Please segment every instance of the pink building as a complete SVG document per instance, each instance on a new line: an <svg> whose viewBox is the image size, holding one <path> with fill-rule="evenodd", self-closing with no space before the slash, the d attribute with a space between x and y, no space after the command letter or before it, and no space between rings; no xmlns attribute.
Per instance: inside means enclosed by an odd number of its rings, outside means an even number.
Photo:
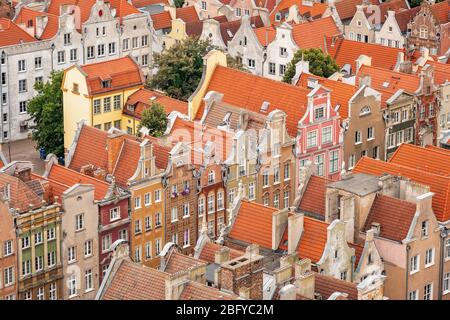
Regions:
<svg viewBox="0 0 450 320"><path fill-rule="evenodd" d="M308 100L307 105L306 112L300 120L298 126L296 153L297 157L297 168L303 167L308 160L317 164L317 175L322 176L328 179L335 180L339 178L342 166L343 144L342 129L340 126L339 106L332 106L330 98L331 94L330 90L320 85L316 85L314 89L307 95ZM299 181L299 173L297 176L297 186Z"/></svg>

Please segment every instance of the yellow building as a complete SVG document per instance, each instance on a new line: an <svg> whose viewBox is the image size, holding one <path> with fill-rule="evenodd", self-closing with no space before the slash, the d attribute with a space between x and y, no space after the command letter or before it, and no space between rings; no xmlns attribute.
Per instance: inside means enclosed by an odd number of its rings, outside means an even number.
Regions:
<svg viewBox="0 0 450 320"><path fill-rule="evenodd" d="M65 149L69 148L73 141L77 127L78 122L85 120L87 125L102 129L106 131L113 127L124 129L122 125L122 113L124 104L130 95L142 88L145 80L139 66L131 57L127 56L119 59L82 66L75 65L65 70L62 84L63 96L64 128L65 132L64 137L64 145Z"/></svg>

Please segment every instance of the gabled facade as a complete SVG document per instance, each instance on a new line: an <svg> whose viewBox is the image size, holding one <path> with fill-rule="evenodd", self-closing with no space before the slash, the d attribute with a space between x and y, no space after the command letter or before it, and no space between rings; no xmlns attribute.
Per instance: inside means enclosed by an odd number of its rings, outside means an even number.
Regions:
<svg viewBox="0 0 450 320"><path fill-rule="evenodd" d="M297 169L303 167L307 160L318 164L317 175L325 177L332 180L338 178L342 169L343 153L343 138L338 106L332 106L330 98L331 91L324 87L318 84L308 95L308 102L306 112L299 122L296 146L297 165Z"/></svg>
<svg viewBox="0 0 450 320"><path fill-rule="evenodd" d="M0 245L3 250L0 253L0 300L14 300L18 299L18 289L17 284L21 269L19 268L17 263L18 259L17 255L18 253L18 243L14 223L13 216L9 211L9 207L6 201L2 200L0 204L0 214L2 223L0 225ZM2 192L2 197L4 197L4 192Z"/></svg>

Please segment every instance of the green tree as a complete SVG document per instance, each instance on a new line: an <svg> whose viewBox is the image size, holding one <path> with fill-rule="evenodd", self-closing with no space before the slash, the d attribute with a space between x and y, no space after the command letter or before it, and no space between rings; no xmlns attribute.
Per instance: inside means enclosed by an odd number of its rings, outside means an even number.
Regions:
<svg viewBox="0 0 450 320"><path fill-rule="evenodd" d="M328 77L334 73L339 70L339 67L333 58L329 55L325 55L321 49L312 48L312 49L299 50L295 53L293 58L287 67L283 80L285 82L290 83L295 74L295 64L301 60L303 56L304 61L309 61L309 70L312 74L323 77Z"/></svg>
<svg viewBox="0 0 450 320"><path fill-rule="evenodd" d="M184 4L184 0L174 0L175 7L177 8L181 8Z"/></svg>
<svg viewBox="0 0 450 320"><path fill-rule="evenodd" d="M190 37L164 51L162 54L156 54L154 58L154 66L158 68L158 73L148 81L147 86L152 89L158 89L163 91L171 97L186 101L196 89L202 77L203 65L203 58L213 47L209 41L205 41Z"/></svg>
<svg viewBox="0 0 450 320"><path fill-rule="evenodd" d="M61 88L63 76L63 72L53 72L50 76L50 80L44 83L37 82L33 88L37 91L37 95L29 101L27 110L31 117L30 118L34 123L32 127L32 139L37 142L37 148L45 148L46 152L55 154L59 157L64 155L64 135L63 112L63 97Z"/></svg>
<svg viewBox="0 0 450 320"><path fill-rule="evenodd" d="M246 72L248 72L248 70L243 67L242 61L235 58L228 54L227 55L227 66L231 68Z"/></svg>
<svg viewBox="0 0 450 320"><path fill-rule="evenodd" d="M145 109L142 114L138 129L139 132L142 127L149 129L149 135L156 137L162 136L167 127L167 116L165 112L164 108L160 103L153 102L150 108Z"/></svg>

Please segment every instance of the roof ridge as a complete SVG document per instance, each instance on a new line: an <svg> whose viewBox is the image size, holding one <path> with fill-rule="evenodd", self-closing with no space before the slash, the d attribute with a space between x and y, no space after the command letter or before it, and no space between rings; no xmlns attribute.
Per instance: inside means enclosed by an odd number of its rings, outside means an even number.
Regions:
<svg viewBox="0 0 450 320"><path fill-rule="evenodd" d="M52 169L56 167L57 168L61 168L62 170L66 170L68 171L89 179L91 179L95 181L105 185L105 186L109 186L109 184L108 183L104 181L88 175L82 173L72 169L68 167L63 166L55 163L55 164L52 165Z"/></svg>

